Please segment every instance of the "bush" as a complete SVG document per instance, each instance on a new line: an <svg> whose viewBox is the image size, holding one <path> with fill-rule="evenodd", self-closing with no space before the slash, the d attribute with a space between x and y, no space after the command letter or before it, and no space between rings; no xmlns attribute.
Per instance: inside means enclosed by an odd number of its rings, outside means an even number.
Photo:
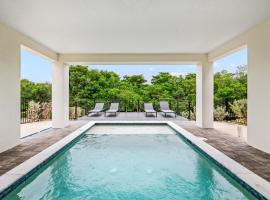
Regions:
<svg viewBox="0 0 270 200"><path fill-rule="evenodd" d="M191 119L189 120L196 120L196 111L195 113L196 109L196 106L195 108L194 106L193 111L190 112L190 115ZM187 119L188 119L189 115L189 112L187 111L183 111L182 113L181 111L181 116Z"/></svg>
<svg viewBox="0 0 270 200"><path fill-rule="evenodd" d="M242 99L240 100L236 100L232 103L234 104L230 104L230 107L234 114L236 115L237 119L236 121L241 124L242 124L246 125L247 123L247 99Z"/></svg>
<svg viewBox="0 0 270 200"><path fill-rule="evenodd" d="M225 107L221 106L216 106L218 107L214 109L214 119L217 121L223 121L225 118L226 117L228 116L228 111L227 113Z"/></svg>
<svg viewBox="0 0 270 200"><path fill-rule="evenodd" d="M69 119L76 119L76 115L75 112L76 108L74 107L69 107ZM86 114L84 109L83 109L79 107L77 107L77 118L80 117L84 116Z"/></svg>
<svg viewBox="0 0 270 200"><path fill-rule="evenodd" d="M50 102L44 102L46 103L41 103L41 107L40 105L41 111L41 119L47 120L51 119L51 115L52 107Z"/></svg>
<svg viewBox="0 0 270 200"><path fill-rule="evenodd" d="M28 115L30 116L28 116L31 121L31 122L35 122L39 120L39 114L40 108L40 104L33 101L30 101L28 104Z"/></svg>

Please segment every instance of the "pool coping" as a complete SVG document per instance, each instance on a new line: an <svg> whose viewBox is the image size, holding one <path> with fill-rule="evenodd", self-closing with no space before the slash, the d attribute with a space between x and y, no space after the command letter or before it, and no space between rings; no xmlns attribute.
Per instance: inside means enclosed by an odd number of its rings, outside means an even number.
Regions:
<svg viewBox="0 0 270 200"><path fill-rule="evenodd" d="M0 178L0 199L16 187L30 176L37 170L45 164L51 159L59 152L65 147L89 129L96 124L164 124L169 126L182 136L189 142L203 153L209 158L213 160L220 167L227 173L238 181L243 186L250 191L259 198L264 199L270 199L270 182L267 181L254 173L215 148L208 144L201 138L194 135L188 131L172 122L166 121L91 121L57 142L47 148L4 174Z"/></svg>

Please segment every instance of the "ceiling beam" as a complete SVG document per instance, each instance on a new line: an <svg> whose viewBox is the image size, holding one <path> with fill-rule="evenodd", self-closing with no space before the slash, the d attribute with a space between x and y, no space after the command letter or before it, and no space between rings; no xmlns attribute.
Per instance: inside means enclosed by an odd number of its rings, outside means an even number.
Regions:
<svg viewBox="0 0 270 200"><path fill-rule="evenodd" d="M196 64L201 63L207 60L207 54L171 54L166 53L162 54L60 54L59 57L59 61L68 64Z"/></svg>

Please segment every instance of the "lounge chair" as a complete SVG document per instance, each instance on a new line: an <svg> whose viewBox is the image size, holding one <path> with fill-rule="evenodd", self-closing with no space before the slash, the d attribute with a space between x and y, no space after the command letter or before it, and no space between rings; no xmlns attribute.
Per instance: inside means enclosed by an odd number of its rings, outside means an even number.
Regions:
<svg viewBox="0 0 270 200"><path fill-rule="evenodd" d="M157 111L154 110L153 107L152 103L144 103L144 111L147 118L147 114L150 113L155 113L155 114L157 118Z"/></svg>
<svg viewBox="0 0 270 200"><path fill-rule="evenodd" d="M96 103L96 104L93 110L90 110L88 113L88 115L92 113L94 113L98 114L104 110L104 103Z"/></svg>
<svg viewBox="0 0 270 200"><path fill-rule="evenodd" d="M175 111L170 110L169 105L167 101L160 101L160 107L161 111L165 114L165 118L167 113L168 114L173 113L175 116L176 118L176 114Z"/></svg>
<svg viewBox="0 0 270 200"><path fill-rule="evenodd" d="M119 109L119 103L111 103L109 110L105 111L105 116L106 118L106 113L115 113L115 117L116 116Z"/></svg>

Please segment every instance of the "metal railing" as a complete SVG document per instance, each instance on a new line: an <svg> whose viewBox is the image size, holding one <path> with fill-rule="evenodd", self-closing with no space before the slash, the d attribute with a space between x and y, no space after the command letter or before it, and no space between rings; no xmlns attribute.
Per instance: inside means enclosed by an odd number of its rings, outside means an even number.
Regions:
<svg viewBox="0 0 270 200"><path fill-rule="evenodd" d="M155 110L160 111L160 107L159 102L162 101L168 101L171 109L175 111L177 115L182 115L184 111L188 113L186 117L191 120L191 116L194 111L194 109L192 106L192 102L186 101L188 100L176 99L158 99L160 100L153 99L148 101L146 100L137 100L131 99L131 100L111 99L110 100L104 99L92 99L88 105L89 106L84 106L79 104L79 103L73 106L76 109L77 106L83 108L85 113L86 114L87 114L89 110L93 109L96 103L104 103L104 108L105 110L109 109L111 103L119 103L119 112L143 112L144 110L144 102L148 102L152 103ZM77 115L76 118L74 119L77 119Z"/></svg>
<svg viewBox="0 0 270 200"><path fill-rule="evenodd" d="M22 124L29 123L46 120L50 120L52 116L50 102L47 102L45 103L49 105L46 107L44 107L44 103L37 103L30 100L31 99L26 99L22 98L21 100L20 115L21 116L20 123Z"/></svg>

